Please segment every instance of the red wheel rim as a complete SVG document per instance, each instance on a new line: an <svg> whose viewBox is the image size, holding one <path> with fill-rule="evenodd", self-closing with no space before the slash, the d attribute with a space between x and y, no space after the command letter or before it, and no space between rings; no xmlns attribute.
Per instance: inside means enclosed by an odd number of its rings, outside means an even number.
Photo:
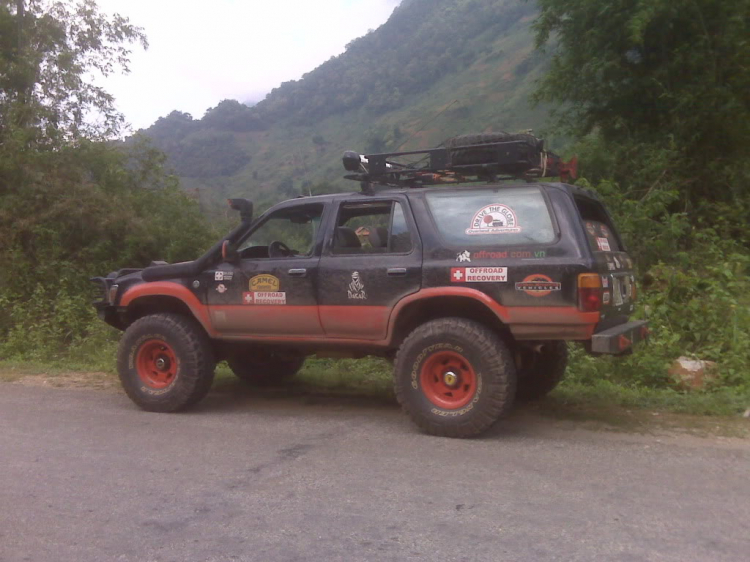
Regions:
<svg viewBox="0 0 750 562"><path fill-rule="evenodd" d="M470 402L475 395L477 387L477 377L471 365L461 354L451 351L439 351L428 357L423 364L420 373L420 382L423 393L433 404L443 409L452 410L462 408Z"/></svg>
<svg viewBox="0 0 750 562"><path fill-rule="evenodd" d="M136 368L141 381L148 386L155 389L162 389L168 387L175 379L177 372L178 364L176 356L171 347L165 341L154 339L147 341L141 345L137 353L136 362Z"/></svg>

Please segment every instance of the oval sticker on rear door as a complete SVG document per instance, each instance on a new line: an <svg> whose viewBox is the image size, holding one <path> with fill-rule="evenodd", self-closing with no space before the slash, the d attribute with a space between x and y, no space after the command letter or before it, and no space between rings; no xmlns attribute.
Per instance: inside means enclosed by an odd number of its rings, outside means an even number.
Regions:
<svg viewBox="0 0 750 562"><path fill-rule="evenodd" d="M561 290L561 283L552 281L550 277L540 274L533 274L528 276L521 282L516 282L515 285L516 290L522 291L531 296L538 297L548 296L551 292Z"/></svg>

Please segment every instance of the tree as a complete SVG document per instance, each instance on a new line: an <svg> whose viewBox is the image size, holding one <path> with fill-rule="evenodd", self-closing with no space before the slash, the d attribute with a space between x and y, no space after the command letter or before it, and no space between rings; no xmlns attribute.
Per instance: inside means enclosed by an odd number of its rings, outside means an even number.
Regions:
<svg viewBox="0 0 750 562"><path fill-rule="evenodd" d="M130 52L129 45L134 42L147 46L147 41L141 29L130 24L127 18L117 15L109 17L100 12L94 0L79 0L75 3L46 0L0 0L0 141L6 141L14 134L23 133L23 142L57 146L68 140L110 138L119 132L124 122L123 116L115 110L113 97L90 80L93 74L109 75L119 69L127 73Z"/></svg>
<svg viewBox="0 0 750 562"><path fill-rule="evenodd" d="M151 259L190 260L206 246L211 231L196 205L178 187L176 179L164 171L164 155L146 144L135 143L127 147L102 140L115 136L124 122L109 94L92 82L92 73L110 74L119 68L127 71L130 42L147 43L141 31L119 16L102 16L93 0L80 0L74 4L41 0L29 2L0 0L0 356L49 358L87 335L96 317L90 304L90 276L104 274L126 264L145 267Z"/></svg>
<svg viewBox="0 0 750 562"><path fill-rule="evenodd" d="M616 0L596 2L589 0L539 0L540 14L535 24L537 46L553 43L556 53L536 95L536 100L558 104L559 125L578 138L595 133L610 151L617 167L617 154L634 150L640 155L672 146L670 173L690 183L691 199L721 199L738 187L740 178L748 178L746 156L750 140L750 0Z"/></svg>
<svg viewBox="0 0 750 562"><path fill-rule="evenodd" d="M201 126L237 132L245 132L263 129L263 124L255 111L247 105L243 104L236 100L225 99L219 103L216 107L208 109L201 121Z"/></svg>

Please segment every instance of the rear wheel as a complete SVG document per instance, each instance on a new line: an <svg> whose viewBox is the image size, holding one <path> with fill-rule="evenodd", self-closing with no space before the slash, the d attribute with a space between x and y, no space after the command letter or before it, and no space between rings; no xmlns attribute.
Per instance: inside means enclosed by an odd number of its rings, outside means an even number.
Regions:
<svg viewBox="0 0 750 562"><path fill-rule="evenodd" d="M227 358L227 363L235 375L244 382L257 386L266 386L277 384L294 376L301 368L306 360L304 356L287 355L281 352L272 351L250 348L236 351Z"/></svg>
<svg viewBox="0 0 750 562"><path fill-rule="evenodd" d="M568 355L566 342L550 342L543 345L538 352L529 352L522 360L522 365L518 374L518 387L517 396L519 400L528 401L538 400L551 392L562 380L566 371Z"/></svg>
<svg viewBox="0 0 750 562"><path fill-rule="evenodd" d="M190 407L206 396L213 380L215 363L208 338L198 324L190 318L176 314L155 314L140 318L126 330L120 342L118 354L118 372L124 390L131 400L145 410L157 412L172 412Z"/></svg>
<svg viewBox="0 0 750 562"><path fill-rule="evenodd" d="M394 371L396 395L405 412L423 430L434 435L453 437L468 437L480 434L491 426L512 407L516 382L515 366L509 349L495 333L479 323L464 318L445 318L427 322L412 332L403 343L397 354Z"/></svg>

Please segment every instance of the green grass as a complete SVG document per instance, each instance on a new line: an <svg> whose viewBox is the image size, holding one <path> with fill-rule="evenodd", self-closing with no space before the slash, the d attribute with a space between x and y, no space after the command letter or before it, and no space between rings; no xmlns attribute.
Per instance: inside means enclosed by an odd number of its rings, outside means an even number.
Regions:
<svg viewBox="0 0 750 562"><path fill-rule="evenodd" d="M571 381L564 382L553 394L554 399L567 405L580 405L584 404L660 411L681 414L708 416L732 416L742 414L750 405L750 388L723 388L708 392L681 392L671 389L656 389L641 387L626 387L606 380L602 380L589 385Z"/></svg>

